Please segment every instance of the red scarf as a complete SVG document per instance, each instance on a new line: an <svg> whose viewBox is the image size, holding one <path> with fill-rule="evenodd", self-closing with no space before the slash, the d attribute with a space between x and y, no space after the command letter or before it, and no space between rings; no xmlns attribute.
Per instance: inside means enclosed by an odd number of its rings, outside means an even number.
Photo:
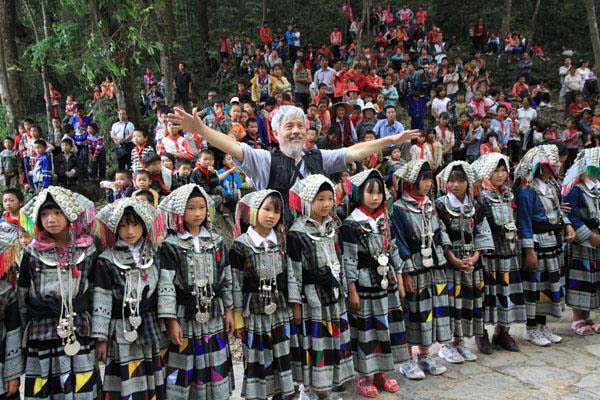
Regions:
<svg viewBox="0 0 600 400"><path fill-rule="evenodd" d="M160 171L159 173L155 174L151 174L151 180L157 183L160 187L162 192L167 194L171 193L171 190L167 188L162 180L161 173Z"/></svg>
<svg viewBox="0 0 600 400"><path fill-rule="evenodd" d="M197 165L198 170L200 170L203 174L205 178L207 184L209 181L210 175L210 171L208 169L201 167L203 166Z"/></svg>
<svg viewBox="0 0 600 400"><path fill-rule="evenodd" d="M420 155L419 159L423 160L425 156L425 154L424 143L421 144L417 143L416 145L421 149L420 154Z"/></svg>
<svg viewBox="0 0 600 400"><path fill-rule="evenodd" d="M135 150L137 154L139 163L141 168L143 169L145 168L144 164L142 160L142 154L145 147L145 144L141 146L135 146Z"/></svg>
<svg viewBox="0 0 600 400"><path fill-rule="evenodd" d="M362 204L357 208L364 214L368 217L373 219L374 220L375 220L384 213L384 208L381 206L376 209L373 213L370 213Z"/></svg>
<svg viewBox="0 0 600 400"><path fill-rule="evenodd" d="M19 218L13 218L8 211L5 211L3 214L3 218L8 222L14 225L19 226L20 226Z"/></svg>

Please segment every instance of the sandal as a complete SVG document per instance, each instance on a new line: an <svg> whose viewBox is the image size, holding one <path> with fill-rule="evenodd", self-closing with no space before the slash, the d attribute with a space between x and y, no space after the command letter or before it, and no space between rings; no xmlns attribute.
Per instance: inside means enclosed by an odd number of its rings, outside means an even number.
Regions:
<svg viewBox="0 0 600 400"><path fill-rule="evenodd" d="M399 389L399 385L395 379L391 379L385 376L382 372L381 374L376 374L373 383L379 388L389 393L396 393Z"/></svg>
<svg viewBox="0 0 600 400"><path fill-rule="evenodd" d="M378 397L379 393L378 389L372 384L371 380L367 377L362 377L357 381L356 386L357 390L361 396L368 398L374 398Z"/></svg>
<svg viewBox="0 0 600 400"><path fill-rule="evenodd" d="M596 334L600 334L600 323L595 323L590 319L589 319L585 321L592 329Z"/></svg>
<svg viewBox="0 0 600 400"><path fill-rule="evenodd" d="M592 326L588 325L585 320L576 320L578 321L573 321L571 324L571 328L577 335L584 336L594 335L594 330Z"/></svg>

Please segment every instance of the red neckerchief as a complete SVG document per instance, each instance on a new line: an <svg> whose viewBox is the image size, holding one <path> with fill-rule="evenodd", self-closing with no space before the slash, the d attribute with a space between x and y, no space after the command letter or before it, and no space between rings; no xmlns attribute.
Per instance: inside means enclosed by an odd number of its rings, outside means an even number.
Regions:
<svg viewBox="0 0 600 400"><path fill-rule="evenodd" d="M261 148L261 147L258 142L258 132L257 134L253 136L250 132L247 132L247 136L249 136L253 142L254 144L254 148L257 149Z"/></svg>
<svg viewBox="0 0 600 400"><path fill-rule="evenodd" d="M495 118L500 122L500 127L502 135L504 132L504 120L499 117Z"/></svg>
<svg viewBox="0 0 600 400"><path fill-rule="evenodd" d="M359 210L368 217L373 219L374 220L375 220L384 213L384 211L383 207L379 207L372 213L370 213L362 204L358 206Z"/></svg>
<svg viewBox="0 0 600 400"><path fill-rule="evenodd" d="M445 141L446 138L446 135L447 127L441 127L439 124L438 127L441 132L442 137Z"/></svg>
<svg viewBox="0 0 600 400"><path fill-rule="evenodd" d="M425 155L424 143L420 144L419 143L415 144L421 149L420 155L420 159L423 160Z"/></svg>
<svg viewBox="0 0 600 400"><path fill-rule="evenodd" d="M197 168L202 172L205 177L207 183L209 182L210 172L207 168L203 168L202 166L198 165Z"/></svg>
<svg viewBox="0 0 600 400"><path fill-rule="evenodd" d="M219 115L216 114L216 113L212 113L215 115L215 123L217 123L217 124L221 122L221 121L225 119L225 117L224 113Z"/></svg>
<svg viewBox="0 0 600 400"><path fill-rule="evenodd" d="M162 191L167 194L171 193L171 190L166 187L162 180L161 174L160 172L156 174L151 174L151 180L158 183Z"/></svg>
<svg viewBox="0 0 600 400"><path fill-rule="evenodd" d="M145 167L144 164L142 160L142 156L143 150L145 147L145 145L139 146L136 145L135 147L135 151L136 151L138 157L138 161L142 169L146 168Z"/></svg>
<svg viewBox="0 0 600 400"><path fill-rule="evenodd" d="M19 219L20 218L13 218L8 211L5 211L3 214L3 218L8 222L14 225L19 226L20 226Z"/></svg>
<svg viewBox="0 0 600 400"><path fill-rule="evenodd" d="M312 149L315 144L315 142L312 142L306 141L304 146L306 150L308 150Z"/></svg>
<svg viewBox="0 0 600 400"><path fill-rule="evenodd" d="M420 205L423 205L426 200L427 196L423 195L424 196L414 194L409 190L413 189L411 187L412 185L405 182L408 186L408 191L407 189L406 194L414 200Z"/></svg>

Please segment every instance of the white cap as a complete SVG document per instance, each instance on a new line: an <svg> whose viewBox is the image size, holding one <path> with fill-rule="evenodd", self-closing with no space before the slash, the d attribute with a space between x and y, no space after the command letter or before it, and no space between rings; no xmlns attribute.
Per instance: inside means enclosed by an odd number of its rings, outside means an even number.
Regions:
<svg viewBox="0 0 600 400"><path fill-rule="evenodd" d="M235 96L236 97L232 97L230 101L230 104L239 103L240 103L240 101L239 97Z"/></svg>
<svg viewBox="0 0 600 400"><path fill-rule="evenodd" d="M373 110L373 112L377 113L377 111L374 106L372 102L367 102L362 108L362 112L367 111L365 110L369 109Z"/></svg>

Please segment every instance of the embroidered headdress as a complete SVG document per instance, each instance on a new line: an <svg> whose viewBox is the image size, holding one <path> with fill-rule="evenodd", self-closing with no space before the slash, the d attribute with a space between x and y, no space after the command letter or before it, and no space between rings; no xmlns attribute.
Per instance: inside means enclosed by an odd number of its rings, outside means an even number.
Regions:
<svg viewBox="0 0 600 400"><path fill-rule="evenodd" d="M146 230L148 239L155 244L164 238L164 232L165 228L162 216L151 205L144 201L138 201L132 198L124 198L108 205L98 212L96 218L99 223L99 236L104 248L113 246L116 240L117 232L119 224L123 216L127 209L131 209L144 223Z"/></svg>
<svg viewBox="0 0 600 400"><path fill-rule="evenodd" d="M476 175L471 165L464 161L453 161L446 166L436 177L438 185L438 190L444 192L448 192L447 185L453 170L458 169L462 170L465 174L467 178L468 187L467 192L472 196L476 179Z"/></svg>
<svg viewBox="0 0 600 400"><path fill-rule="evenodd" d="M385 186L385 180L379 171L375 169L367 169L350 177L350 178L346 180L344 189L351 201L355 204L359 204L361 186L371 177L375 177L381 180L382 186L385 190L383 206L384 211L387 211L388 215L391 213L393 205L392 197Z"/></svg>
<svg viewBox="0 0 600 400"><path fill-rule="evenodd" d="M69 222L74 234L78 236L84 233L88 233L92 231L94 227L94 220L95 210L94 203L85 197L77 193L72 192L65 188L57 186L50 186L42 191L22 208L20 214L20 226L34 237L38 238L40 232L39 219L40 210L47 201L53 201L60 209L64 214Z"/></svg>
<svg viewBox="0 0 600 400"><path fill-rule="evenodd" d="M268 189L258 191L252 192L244 196L237 204L235 216L234 237L235 238L242 234L243 225L255 226L257 222L258 212L262 204L268 196L274 194L280 198L283 206L283 199L279 191ZM281 210L281 217L278 226L274 229L277 231L281 230L278 228L283 228L283 210Z"/></svg>
<svg viewBox="0 0 600 400"><path fill-rule="evenodd" d="M184 216L188 200L194 191L197 190L205 200L207 205L207 216L203 226L210 230L210 224L214 221L215 213L215 206L212 199L201 186L191 183L180 187L173 191L160 202L158 209L163 219L167 229L177 232L185 232L184 220Z"/></svg>
<svg viewBox="0 0 600 400"><path fill-rule="evenodd" d="M581 181L582 174L596 179L600 179L600 148L594 147L595 148L585 149L579 153L571 166L567 171L563 180L562 189L562 195L565 196Z"/></svg>
<svg viewBox="0 0 600 400"><path fill-rule="evenodd" d="M553 145L542 145L534 147L526 153L515 170L515 178L519 178L527 183L531 183L539 166L546 165L550 167L555 176L557 176L560 164L558 146L551 144Z"/></svg>
<svg viewBox="0 0 600 400"><path fill-rule="evenodd" d="M485 179L490 179L492 175L499 165L503 162L509 173L510 171L510 162L508 157L500 153L496 152L488 153L475 160L471 165L477 176L476 180Z"/></svg>
<svg viewBox="0 0 600 400"><path fill-rule="evenodd" d="M311 212L311 204L318 193L320 187L325 184L331 187L331 191L335 193L335 186L331 180L323 175L317 174L313 174L304 179L297 181L290 190L289 195L289 206L291 211L309 216Z"/></svg>

